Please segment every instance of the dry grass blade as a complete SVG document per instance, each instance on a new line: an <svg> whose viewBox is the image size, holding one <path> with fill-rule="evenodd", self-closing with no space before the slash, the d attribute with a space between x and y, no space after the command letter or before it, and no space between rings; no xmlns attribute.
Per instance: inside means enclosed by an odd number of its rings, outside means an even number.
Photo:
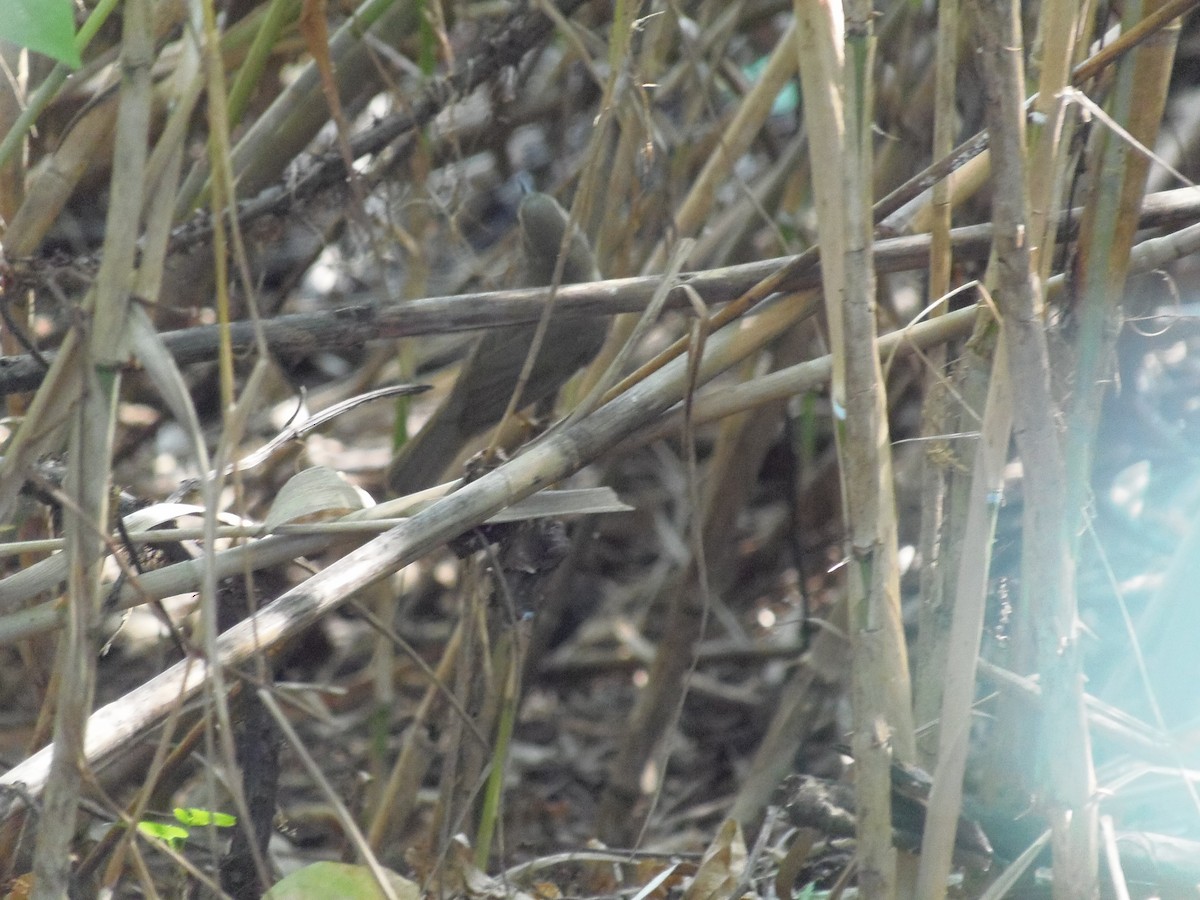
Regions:
<svg viewBox="0 0 1200 900"><path fill-rule="evenodd" d="M83 374L70 432L70 470L67 483L76 505L66 524L68 571L68 625L60 649L60 681L55 713L54 750L33 863L36 896L57 897L66 893L70 878L70 853L82 780L79 762L86 740L85 723L90 712L96 679L95 635L99 621L102 596L100 580L103 545L97 534L109 520L109 472L120 378L114 371L129 353L125 338L132 289L136 231L116 224L141 219L143 198L142 181L150 114L150 5L135 1L125 8L123 58L124 74L116 132L119 163L113 169L112 190L121 199L109 208L110 229L105 259L98 276L93 307L96 316L88 328L81 328Z"/></svg>
<svg viewBox="0 0 1200 900"><path fill-rule="evenodd" d="M1015 4L985 0L976 4L977 26L982 42L994 184L993 209L997 266L996 295L1007 343L1013 395L1025 398L1014 410L1014 426L1026 480L1026 502L1023 522L1022 573L1034 617L1039 670L1046 689L1044 760L1053 787L1056 895L1064 898L1093 896L1097 876L1096 809L1092 801L1094 782L1090 742L1083 710L1073 560L1063 517L1070 499L1066 492L1066 466L1055 413L1058 404L1051 392L1052 375L1046 334L1041 325L1043 297L1026 236L1028 225L1028 194L1022 60L1011 49L1022 45L1019 15Z"/></svg>
<svg viewBox="0 0 1200 900"><path fill-rule="evenodd" d="M798 47L819 220L825 309L833 358L831 389L847 534L847 592L852 650L851 699L854 723L860 883L869 895L890 896L896 889L889 773L891 754L910 761L915 754L906 648L900 615L896 516L882 374L875 345L874 271L870 264L873 95L870 90L873 56L871 11L860 4L849 4L844 23L839 6L797 2L795 9L800 25Z"/></svg>
<svg viewBox="0 0 1200 900"><path fill-rule="evenodd" d="M1003 336L997 343L975 457L955 589L952 623L948 639L949 650L942 676L944 685L938 728L938 745L917 884L917 895L935 900L945 895L961 804L969 744L977 664L987 601L987 576L1012 427L1013 403Z"/></svg>

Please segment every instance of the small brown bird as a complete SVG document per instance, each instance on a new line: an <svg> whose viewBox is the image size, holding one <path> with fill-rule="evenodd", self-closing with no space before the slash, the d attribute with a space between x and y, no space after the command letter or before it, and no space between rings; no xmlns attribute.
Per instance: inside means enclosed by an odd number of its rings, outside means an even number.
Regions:
<svg viewBox="0 0 1200 900"><path fill-rule="evenodd" d="M466 441L497 423L503 416L535 334L536 324L491 330L482 337L466 361L450 394L418 433L399 450L386 472L388 487L399 496L432 486L458 454ZM553 317L550 322L517 408L525 407L554 395L570 377L594 358L606 340L607 320ZM556 200L543 193L531 193L522 200L518 213L525 267L523 283L527 286L544 286L551 282L564 235L569 224L568 214ZM577 229L571 236L560 282L566 285L600 279L586 237Z"/></svg>

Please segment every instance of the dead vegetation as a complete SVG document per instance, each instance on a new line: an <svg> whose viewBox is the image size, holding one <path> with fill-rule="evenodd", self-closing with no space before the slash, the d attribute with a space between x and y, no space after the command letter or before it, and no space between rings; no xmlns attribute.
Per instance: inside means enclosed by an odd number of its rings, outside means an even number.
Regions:
<svg viewBox="0 0 1200 900"><path fill-rule="evenodd" d="M5 45L0 188L5 258L0 383L8 404L0 478L0 876L11 896L405 896L815 896L856 890L869 897L1196 896L1200 819L1194 772L1198 388L1194 299L1200 82L1193 4L901 3L469 3L125 2L118 11L88 3L84 68L72 75ZM421 467L465 476L450 487L392 497L385 474L394 454L448 396L476 334L525 334L550 359L599 322L609 329L603 350L557 393ZM533 288L516 213L528 189L556 196L569 211L562 247L586 234L603 280L580 284L571 259Z"/></svg>

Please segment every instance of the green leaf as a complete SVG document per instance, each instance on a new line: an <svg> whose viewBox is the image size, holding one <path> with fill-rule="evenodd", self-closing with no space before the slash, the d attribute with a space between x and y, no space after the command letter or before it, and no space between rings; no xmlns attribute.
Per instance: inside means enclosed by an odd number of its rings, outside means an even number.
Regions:
<svg viewBox="0 0 1200 900"><path fill-rule="evenodd" d="M140 821L137 825L138 830L145 835L162 840L174 849L179 849L190 835L187 829L172 824L147 821Z"/></svg>
<svg viewBox="0 0 1200 900"><path fill-rule="evenodd" d="M384 896L368 867L331 862L318 862L294 872L276 884L264 895L263 900L375 900ZM385 869L385 875L395 895L401 900L419 900L420 891L417 885L393 872Z"/></svg>
<svg viewBox="0 0 1200 900"><path fill-rule="evenodd" d="M48 56L76 69L81 66L81 60L75 44L75 33L73 11L71 0L0 0L0 39Z"/></svg>
<svg viewBox="0 0 1200 900"><path fill-rule="evenodd" d="M184 825L195 827L200 827L212 824L218 827L230 827L236 824L237 820L235 816L228 814L206 810L201 808L175 808L173 812L176 819Z"/></svg>

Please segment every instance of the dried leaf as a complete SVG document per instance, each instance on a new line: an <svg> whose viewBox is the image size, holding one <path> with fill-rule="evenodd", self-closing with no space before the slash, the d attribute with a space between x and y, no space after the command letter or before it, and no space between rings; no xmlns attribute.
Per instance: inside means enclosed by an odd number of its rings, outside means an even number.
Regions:
<svg viewBox="0 0 1200 900"><path fill-rule="evenodd" d="M718 834L706 852L694 879L684 895L684 900L724 900L729 897L736 886L746 865L747 851L740 823L733 819L726 819Z"/></svg>
<svg viewBox="0 0 1200 900"><path fill-rule="evenodd" d="M363 508L364 503L358 492L334 471L326 467L317 466L299 472L285 483L278 493L265 520L266 527L271 531L281 525L302 520L310 520L319 513L336 512L340 514Z"/></svg>

